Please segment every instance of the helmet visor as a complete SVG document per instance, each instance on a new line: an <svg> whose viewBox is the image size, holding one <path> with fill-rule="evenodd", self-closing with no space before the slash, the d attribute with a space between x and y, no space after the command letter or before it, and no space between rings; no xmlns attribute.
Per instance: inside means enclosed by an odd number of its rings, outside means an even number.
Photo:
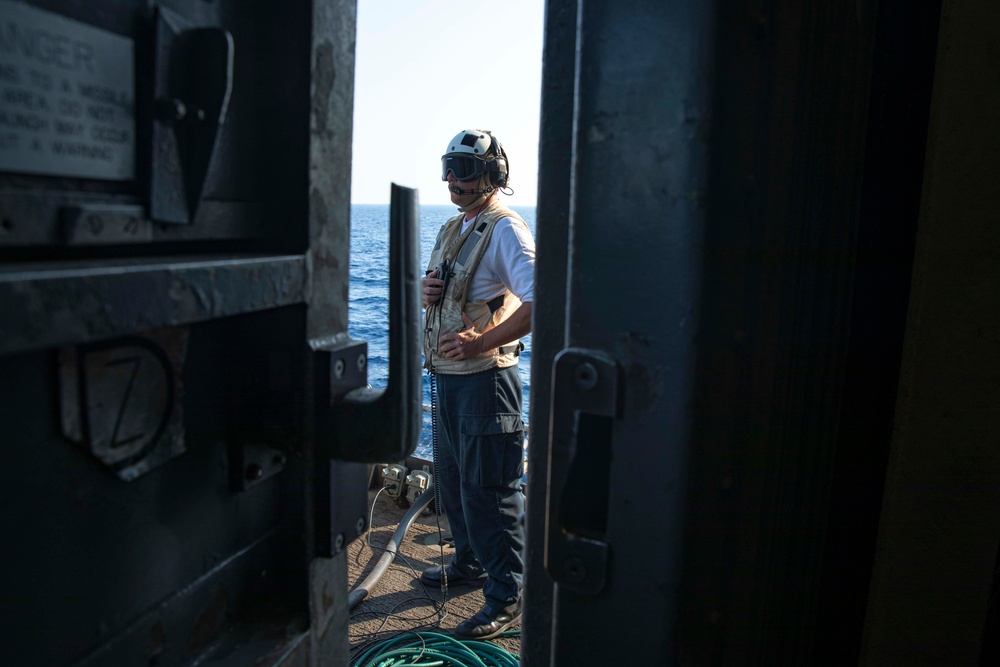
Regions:
<svg viewBox="0 0 1000 667"><path fill-rule="evenodd" d="M472 157L461 155L446 155L442 157L442 180L447 180L447 176L450 171L458 181L463 181L470 180L479 176L487 170L487 166L485 161Z"/></svg>

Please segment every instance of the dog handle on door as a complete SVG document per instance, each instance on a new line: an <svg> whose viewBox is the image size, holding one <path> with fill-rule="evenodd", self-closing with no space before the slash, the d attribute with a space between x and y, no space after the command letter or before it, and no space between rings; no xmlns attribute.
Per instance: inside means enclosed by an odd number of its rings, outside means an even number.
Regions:
<svg viewBox="0 0 1000 667"><path fill-rule="evenodd" d="M361 385L339 396L338 383L345 374L342 367L346 365L341 357L329 351L331 407L321 419L327 456L344 461L371 463L399 461L412 454L419 441L422 416L422 396L419 279L418 202L416 190L392 184L390 214L389 305L389 373L386 389L374 389ZM358 365L363 367L368 360L360 353Z"/></svg>
<svg viewBox="0 0 1000 667"><path fill-rule="evenodd" d="M604 588L610 549L607 536L609 478L614 420L618 413L619 391L619 369L614 359L603 351L577 348L566 348L557 355L553 363L553 372L548 472L549 476L545 562L550 575L560 586L582 594L595 595Z"/></svg>

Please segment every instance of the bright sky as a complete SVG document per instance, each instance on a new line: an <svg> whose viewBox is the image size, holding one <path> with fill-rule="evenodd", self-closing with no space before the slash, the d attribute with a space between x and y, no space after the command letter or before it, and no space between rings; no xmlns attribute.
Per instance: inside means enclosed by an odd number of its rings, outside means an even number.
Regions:
<svg viewBox="0 0 1000 667"><path fill-rule="evenodd" d="M508 205L535 206L537 185L537 164L544 0L507 0L497 3L460 3L453 0L358 0L352 187L352 203L388 203L391 183L419 189L420 204L451 204L446 187L440 179L440 158L451 138L463 129L490 129L504 147L510 160L510 184L516 194L503 198Z"/></svg>

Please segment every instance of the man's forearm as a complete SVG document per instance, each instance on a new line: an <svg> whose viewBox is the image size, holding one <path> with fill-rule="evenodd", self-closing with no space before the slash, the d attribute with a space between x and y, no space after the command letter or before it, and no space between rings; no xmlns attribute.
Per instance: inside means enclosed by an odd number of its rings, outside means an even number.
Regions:
<svg viewBox="0 0 1000 667"><path fill-rule="evenodd" d="M501 347L519 339L531 332L532 302L527 302L521 304L509 317L494 328L481 335L483 352Z"/></svg>

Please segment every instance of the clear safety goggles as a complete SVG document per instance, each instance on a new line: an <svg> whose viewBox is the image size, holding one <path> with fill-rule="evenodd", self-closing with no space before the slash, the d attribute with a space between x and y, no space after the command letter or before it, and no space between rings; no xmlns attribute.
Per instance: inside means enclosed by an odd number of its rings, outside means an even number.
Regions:
<svg viewBox="0 0 1000 667"><path fill-rule="evenodd" d="M487 171L487 165L486 161L463 155L446 155L442 157L442 180L447 180L448 173L451 172L457 180L462 181L471 180L479 176Z"/></svg>

